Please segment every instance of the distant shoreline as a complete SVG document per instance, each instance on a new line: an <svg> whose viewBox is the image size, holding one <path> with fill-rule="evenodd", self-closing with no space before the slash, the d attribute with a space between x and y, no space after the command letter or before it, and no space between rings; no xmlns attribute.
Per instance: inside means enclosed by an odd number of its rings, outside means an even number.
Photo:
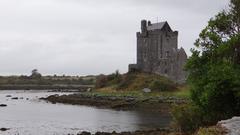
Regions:
<svg viewBox="0 0 240 135"><path fill-rule="evenodd" d="M61 90L63 89L68 90L72 89L70 90L76 90L85 91L89 89L89 88L91 89L95 86L93 85L84 85L68 84L61 84L45 85L29 84L8 84L6 85L0 85L0 90L53 90L51 89L57 90Z"/></svg>
<svg viewBox="0 0 240 135"><path fill-rule="evenodd" d="M40 99L52 102L53 103L59 103L77 105L81 105L92 106L100 108L105 108L119 110L141 110L157 112L164 112L168 114L170 112L172 104L184 104L189 103L187 99L172 97L147 97L143 98L134 96L118 96L114 95L110 96L103 95L90 92L82 92L80 93L67 95L63 95L59 96L60 95L53 95L49 96L46 98L40 98Z"/></svg>

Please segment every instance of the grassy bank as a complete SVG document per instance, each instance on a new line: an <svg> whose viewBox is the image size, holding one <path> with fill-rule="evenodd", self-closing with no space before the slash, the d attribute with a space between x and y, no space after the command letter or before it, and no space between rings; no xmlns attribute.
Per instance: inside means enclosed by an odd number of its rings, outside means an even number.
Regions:
<svg viewBox="0 0 240 135"><path fill-rule="evenodd" d="M217 126L214 126L206 128L201 128L197 131L196 135L226 135L227 134L227 130L221 127Z"/></svg>
<svg viewBox="0 0 240 135"><path fill-rule="evenodd" d="M154 91L168 91L175 90L177 86L178 85L167 78L159 75L146 73L137 72L122 74L120 74L117 72L109 75L101 75L97 77L96 81L96 85L95 85L97 89L102 88L111 87L112 89L124 91L136 91L141 90L144 88L148 88Z"/></svg>
<svg viewBox="0 0 240 135"><path fill-rule="evenodd" d="M173 90L169 91L153 91L149 93L146 93L140 90L118 90L114 87L106 87L98 89L95 90L88 94L95 94L105 96L115 96L119 97L124 96L132 96L140 98L160 97L171 97L184 98L189 99L190 95L190 91L188 87L189 86L179 86L179 87Z"/></svg>
<svg viewBox="0 0 240 135"><path fill-rule="evenodd" d="M149 95L145 96L139 93L113 93L115 94L111 93L87 92L83 92L85 93L81 93L68 95L57 96L59 95L53 95L46 98L41 98L48 101L49 101L53 103L60 103L78 105L82 105L93 106L101 108L107 108L119 110L139 110L148 111L163 112L170 113L171 108L172 104L184 104L188 102L188 100L182 98L172 97L154 96Z"/></svg>

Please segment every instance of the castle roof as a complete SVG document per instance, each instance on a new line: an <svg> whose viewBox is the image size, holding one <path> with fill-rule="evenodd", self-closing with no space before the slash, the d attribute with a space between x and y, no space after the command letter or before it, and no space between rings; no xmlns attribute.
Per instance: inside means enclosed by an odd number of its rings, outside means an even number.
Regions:
<svg viewBox="0 0 240 135"><path fill-rule="evenodd" d="M154 23L150 25L147 26L147 30L161 30L165 27L167 26L168 27L171 29L168 23L167 22L167 21L164 22Z"/></svg>
<svg viewBox="0 0 240 135"><path fill-rule="evenodd" d="M186 52L185 52L184 48L180 47L182 48L178 49L178 54L181 55L186 55L187 56Z"/></svg>

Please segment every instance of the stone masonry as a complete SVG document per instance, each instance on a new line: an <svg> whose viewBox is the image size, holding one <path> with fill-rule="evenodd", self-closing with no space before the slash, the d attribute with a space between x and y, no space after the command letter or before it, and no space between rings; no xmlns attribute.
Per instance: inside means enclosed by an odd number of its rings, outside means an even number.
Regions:
<svg viewBox="0 0 240 135"><path fill-rule="evenodd" d="M184 66L187 60L187 54L186 54L184 49L182 48L178 49L178 31L173 31L167 22L151 23L150 21L142 20L141 23L141 32L137 32L137 63L135 64L130 64L129 67L129 71L135 71L135 70L144 72L153 73L165 76L174 81L178 83L184 83L186 80L186 73L183 69Z"/></svg>

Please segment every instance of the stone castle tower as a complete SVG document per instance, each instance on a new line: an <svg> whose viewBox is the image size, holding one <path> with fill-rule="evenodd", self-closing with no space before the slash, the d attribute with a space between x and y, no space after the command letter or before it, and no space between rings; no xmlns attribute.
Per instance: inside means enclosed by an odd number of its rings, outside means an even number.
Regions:
<svg viewBox="0 0 240 135"><path fill-rule="evenodd" d="M187 60L187 56L184 49L182 48L178 49L178 31L174 31L172 30L167 22L153 23L153 25L150 21L142 20L141 23L141 32L137 32L137 64L130 64L129 67L129 71L134 71L134 70L157 74L165 76L174 81L178 83L184 83L186 79L186 73L183 69L184 65L185 64Z"/></svg>

